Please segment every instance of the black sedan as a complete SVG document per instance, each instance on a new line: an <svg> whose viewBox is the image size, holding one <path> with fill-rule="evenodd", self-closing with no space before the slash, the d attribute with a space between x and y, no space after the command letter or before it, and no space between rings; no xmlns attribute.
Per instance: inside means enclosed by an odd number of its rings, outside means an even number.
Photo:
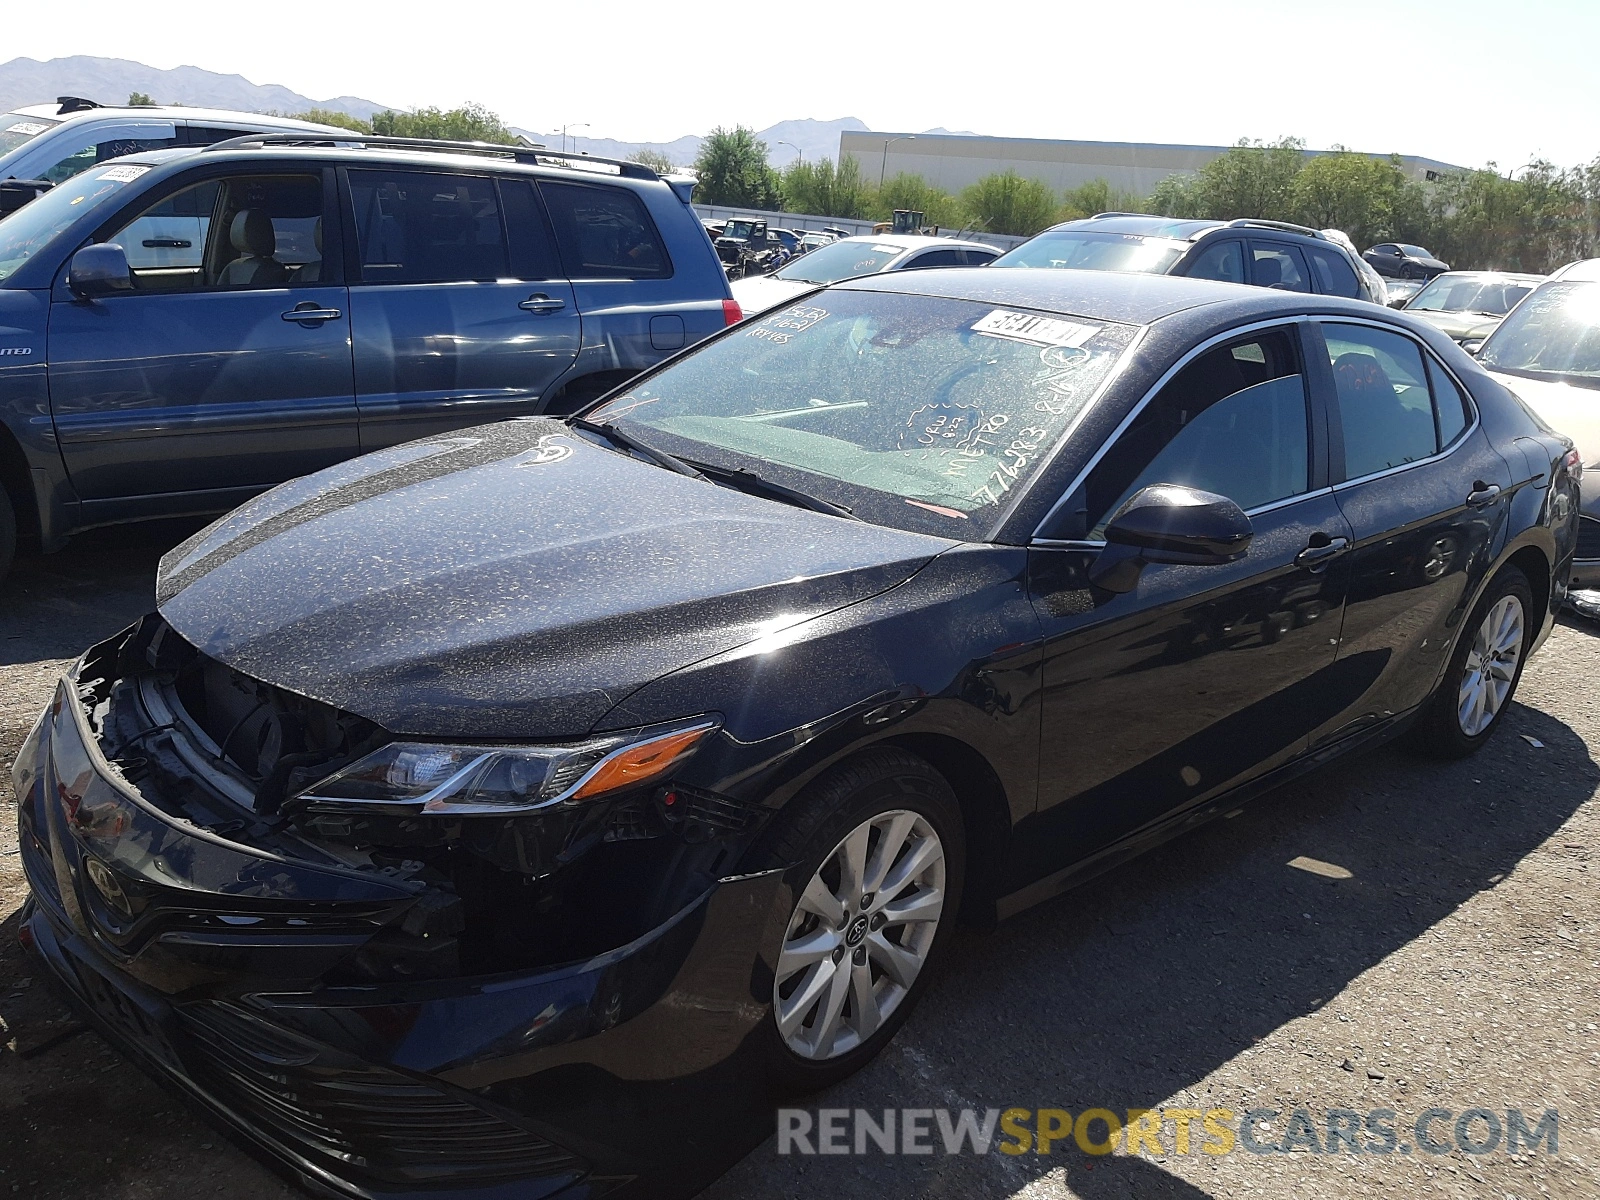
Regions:
<svg viewBox="0 0 1600 1200"><path fill-rule="evenodd" d="M1465 756L1495 735L1529 655L1551 628L1574 548L1579 464L1575 454L1438 330L1360 302L1163 276L971 269L873 276L826 288L679 356L576 419L519 419L391 448L279 487L197 534L162 561L156 613L88 652L67 674L15 763L23 862L33 890L24 938L86 1019L298 1177L342 1195L598 1196L623 1176L649 1197L691 1192L763 1134L766 1090L815 1090L867 1063L909 1016L957 922L992 923L1335 757L1402 734L1433 755Z"/></svg>
<svg viewBox="0 0 1600 1200"><path fill-rule="evenodd" d="M1414 280L1425 280L1449 270L1449 265L1436 257L1428 250L1417 245L1398 243L1386 243L1371 247L1363 253L1363 258L1381 275L1391 278Z"/></svg>

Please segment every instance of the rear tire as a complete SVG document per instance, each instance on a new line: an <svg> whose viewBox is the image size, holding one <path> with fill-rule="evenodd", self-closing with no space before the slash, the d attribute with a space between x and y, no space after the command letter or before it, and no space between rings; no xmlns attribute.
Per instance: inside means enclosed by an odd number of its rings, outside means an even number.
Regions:
<svg viewBox="0 0 1600 1200"><path fill-rule="evenodd" d="M965 863L964 823L959 805L947 781L921 758L887 746L866 751L825 773L792 801L755 854L754 870L792 864L785 876L795 902L779 945L770 948L775 970L771 1008L761 1027L771 1084L781 1094L801 1094L825 1088L856 1072L884 1048L915 1006L943 954L960 905Z"/></svg>
<svg viewBox="0 0 1600 1200"><path fill-rule="evenodd" d="M1465 624L1440 685L1409 734L1410 745L1422 754L1445 759L1461 758L1479 751L1499 727L1512 701L1536 630L1531 586L1521 570L1507 566L1490 585Z"/></svg>
<svg viewBox="0 0 1600 1200"><path fill-rule="evenodd" d="M14 559L17 541L17 527L15 511L10 499L4 488L0 486L0 580L4 579Z"/></svg>

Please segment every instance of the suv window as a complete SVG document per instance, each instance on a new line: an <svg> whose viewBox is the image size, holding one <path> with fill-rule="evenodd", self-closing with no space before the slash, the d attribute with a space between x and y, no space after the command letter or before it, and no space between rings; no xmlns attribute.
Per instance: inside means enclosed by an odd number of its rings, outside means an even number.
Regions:
<svg viewBox="0 0 1600 1200"><path fill-rule="evenodd" d="M1144 408L1090 474L1085 486L1084 527L1091 538L1099 539L1110 516L1139 489L1158 483L1182 484L1226 495L1247 510L1304 493L1309 487L1309 422L1306 391L1295 336L1287 329L1260 332L1206 353L1184 368Z"/></svg>
<svg viewBox="0 0 1600 1200"><path fill-rule="evenodd" d="M1238 239L1223 239L1207 247L1196 257L1186 273L1190 277L1245 284L1243 244Z"/></svg>
<svg viewBox="0 0 1600 1200"><path fill-rule="evenodd" d="M1253 241L1251 245L1252 259L1252 281L1254 285L1310 293L1311 289L1304 262L1297 247L1289 244Z"/></svg>
<svg viewBox="0 0 1600 1200"><path fill-rule="evenodd" d="M1344 254L1331 247L1304 247L1305 253L1310 262L1318 293L1359 299L1361 295L1357 277Z"/></svg>
<svg viewBox="0 0 1600 1200"><path fill-rule="evenodd" d="M577 279L600 278L657 278L670 276L671 268L661 238L642 202L628 189L605 186L544 181L540 184L568 276Z"/></svg>
<svg viewBox="0 0 1600 1200"><path fill-rule="evenodd" d="M502 178L499 182L509 241L512 276L524 280L542 280L559 278L561 274L554 243L542 206L531 181Z"/></svg>
<svg viewBox="0 0 1600 1200"><path fill-rule="evenodd" d="M1353 479L1433 456L1465 427L1464 401L1453 385L1440 391L1440 403L1436 409L1420 347L1403 335L1371 327L1330 322L1322 325L1334 376L1344 448L1345 479ZM1435 379L1444 379L1442 372L1435 371Z"/></svg>
<svg viewBox="0 0 1600 1200"><path fill-rule="evenodd" d="M157 201L106 240L122 245L129 262L136 290L175 292L205 288L279 288L319 282L322 275L323 180L319 174L252 175L210 180L188 186Z"/></svg>
<svg viewBox="0 0 1600 1200"><path fill-rule="evenodd" d="M350 169L349 178L364 283L434 283L499 279L510 273L494 180L477 176L381 169Z"/></svg>

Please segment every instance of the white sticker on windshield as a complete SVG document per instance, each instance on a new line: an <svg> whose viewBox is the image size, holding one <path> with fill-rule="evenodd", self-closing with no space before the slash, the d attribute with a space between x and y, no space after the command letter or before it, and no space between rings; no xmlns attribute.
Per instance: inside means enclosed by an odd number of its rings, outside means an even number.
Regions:
<svg viewBox="0 0 1600 1200"><path fill-rule="evenodd" d="M126 164L107 169L96 177L96 179L119 182L131 182L150 170L149 166L133 164Z"/></svg>
<svg viewBox="0 0 1600 1200"><path fill-rule="evenodd" d="M904 247L884 245L875 245L871 248L875 253L898 254L902 252Z"/></svg>
<svg viewBox="0 0 1600 1200"><path fill-rule="evenodd" d="M1035 314L1001 309L995 309L975 323L971 328L975 332L991 336L1023 341L1046 346L1079 346L1100 331L1097 327Z"/></svg>
<svg viewBox="0 0 1600 1200"><path fill-rule="evenodd" d="M781 344L787 344L793 336L811 327L828 315L827 311L820 308L796 305L762 320L746 332L746 336Z"/></svg>
<svg viewBox="0 0 1600 1200"><path fill-rule="evenodd" d="M33 135L43 132L48 126L42 123L32 122L18 122L8 127L4 132L11 133L18 133L28 135Z"/></svg>

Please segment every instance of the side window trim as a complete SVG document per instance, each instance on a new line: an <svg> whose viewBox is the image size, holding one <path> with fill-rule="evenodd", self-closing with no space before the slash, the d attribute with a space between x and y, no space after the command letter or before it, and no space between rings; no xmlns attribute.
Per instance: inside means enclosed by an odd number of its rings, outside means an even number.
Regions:
<svg viewBox="0 0 1600 1200"><path fill-rule="evenodd" d="M1320 354L1313 360L1318 366L1319 387L1325 389L1323 402L1326 407L1331 455L1328 478L1334 491L1436 462L1456 452L1479 427L1481 420L1478 408L1470 391L1428 346L1397 326L1359 316L1323 315L1308 322L1316 327L1311 334L1321 343ZM1465 426L1449 444L1429 456L1353 478L1346 478L1337 393L1321 328L1322 324L1350 324L1366 326L1404 338L1417 347L1428 371L1437 370L1444 372L1465 399L1469 418ZM1429 377L1429 392L1437 428L1437 400Z"/></svg>
<svg viewBox="0 0 1600 1200"><path fill-rule="evenodd" d="M1330 469L1327 452L1327 428L1334 424L1316 387L1312 385L1310 364L1312 347L1306 335L1307 326L1315 324L1313 319L1301 316L1277 317L1237 326L1207 338L1190 349L1163 372L1128 411L1069 482L1030 535L1030 545L1100 547L1104 542L1054 538L1046 532L1059 523L1068 505L1113 446L1161 392L1181 371L1207 352L1252 333L1282 330L1292 339L1301 357L1302 372L1307 378L1309 478L1307 492L1246 511L1262 512L1329 491Z"/></svg>
<svg viewBox="0 0 1600 1200"><path fill-rule="evenodd" d="M504 242L507 249L508 269L512 277L524 282L567 282L553 223L546 207L545 200L534 176L502 174L495 176ZM516 236L510 224L510 208L504 199L507 184L522 184L528 187L535 218L541 226L552 262L553 272L537 279L527 278L517 273Z"/></svg>

